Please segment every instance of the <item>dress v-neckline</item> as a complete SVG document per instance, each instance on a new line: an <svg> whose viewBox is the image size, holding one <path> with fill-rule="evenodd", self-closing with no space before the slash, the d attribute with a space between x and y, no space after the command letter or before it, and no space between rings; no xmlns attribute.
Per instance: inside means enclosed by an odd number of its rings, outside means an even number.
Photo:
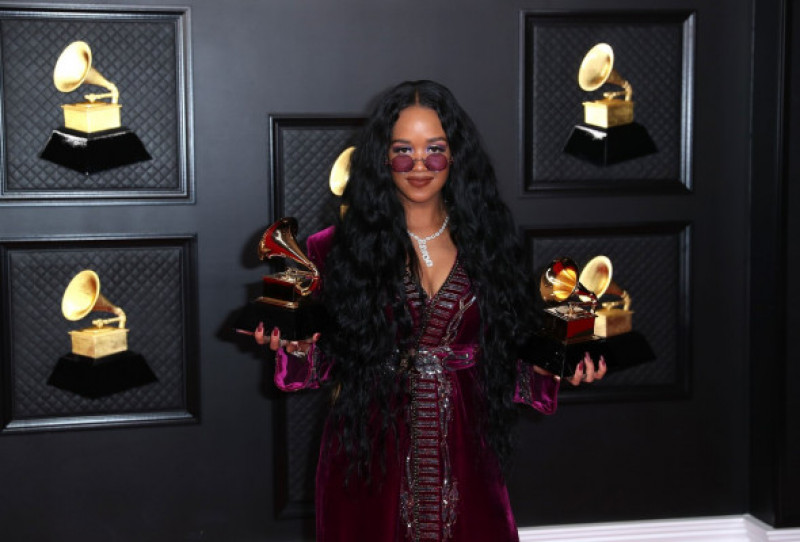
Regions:
<svg viewBox="0 0 800 542"><path fill-rule="evenodd" d="M422 285L421 276L415 281L416 285L423 297L425 305L428 305L432 303L443 289L447 286L451 279L459 262L459 255L457 251L456 255L446 278L435 292L431 295Z"/></svg>

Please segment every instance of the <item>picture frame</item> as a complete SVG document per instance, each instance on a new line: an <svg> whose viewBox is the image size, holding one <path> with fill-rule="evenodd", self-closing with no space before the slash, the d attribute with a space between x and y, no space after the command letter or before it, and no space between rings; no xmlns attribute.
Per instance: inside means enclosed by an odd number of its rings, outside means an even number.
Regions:
<svg viewBox="0 0 800 542"><path fill-rule="evenodd" d="M587 194L661 193L674 194L688 193L693 189L692 158L695 14L691 11L615 11L601 12L561 11L555 12L523 11L520 18L521 45L521 176L524 194L582 193ZM612 67L633 86L634 123L644 129L655 145L655 152L602 164L571 154L568 148L575 129L583 124L583 102L602 98L602 92L620 90L619 86L605 84L590 93L579 86L578 75L582 62L590 49L598 43L608 43L613 51ZM610 129L593 138L611 140ZM609 155L613 151L592 144L592 148ZM621 147L631 148L630 140Z"/></svg>
<svg viewBox="0 0 800 542"><path fill-rule="evenodd" d="M0 8L0 58L3 74L0 99L0 205L32 205L178 203L194 203L193 128L189 10L185 8L43 7L32 5ZM45 158L66 123L61 105L86 101L85 94L104 89L84 81L73 90L59 90L54 84L54 67L69 43L83 40L89 47L89 66L118 88L122 129L138 138L150 160L137 157L137 161L95 171L90 159L64 151L71 159L60 162ZM103 141L105 131L88 136L89 143ZM106 150L89 155L108 157Z"/></svg>
<svg viewBox="0 0 800 542"><path fill-rule="evenodd" d="M0 239L0 298L2 349L0 353L0 435L18 432L187 423L199 421L199 391L197 337L196 237L192 235L173 236L80 236L39 239ZM128 348L139 356L155 378L134 381L113 390L94 385L102 383L92 379L107 367L103 358L91 363L91 374L84 371L85 365L76 366L69 383L53 381L70 349L70 331L87 327L99 313L94 311L79 321L69 321L62 312L62 300L71 279L84 269L94 270L99 277L97 287L100 294L127 314Z"/></svg>

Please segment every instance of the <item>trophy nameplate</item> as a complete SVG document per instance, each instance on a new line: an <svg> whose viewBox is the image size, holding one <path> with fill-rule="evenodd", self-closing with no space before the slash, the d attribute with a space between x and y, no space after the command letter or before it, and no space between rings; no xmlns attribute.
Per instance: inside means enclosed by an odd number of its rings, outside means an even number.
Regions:
<svg viewBox="0 0 800 542"><path fill-rule="evenodd" d="M82 41L74 41L63 50L56 63L53 74L54 85L61 92L72 92L85 83L102 87L109 91L102 94L86 94L84 102L62 105L64 121L63 126L54 129L45 147L40 154L41 158L88 175L97 172L152 159L143 144L133 131L121 125L121 106L118 102L119 92L116 86L101 75L92 65L92 52L88 44ZM101 101L108 97L110 102Z"/></svg>
<svg viewBox="0 0 800 542"><path fill-rule="evenodd" d="M326 320L323 306L314 296L319 287L321 279L319 271L315 265L300 249L295 239L297 231L297 221L290 216L279 220L270 226L261 237L258 248L259 259L282 258L300 267L287 267L284 271L262 277L262 295L247 304L237 317L233 327L239 333L252 334L258 325L263 323L267 335L276 326L280 331L281 337L288 340L301 340L310 338L313 334L321 330Z"/></svg>

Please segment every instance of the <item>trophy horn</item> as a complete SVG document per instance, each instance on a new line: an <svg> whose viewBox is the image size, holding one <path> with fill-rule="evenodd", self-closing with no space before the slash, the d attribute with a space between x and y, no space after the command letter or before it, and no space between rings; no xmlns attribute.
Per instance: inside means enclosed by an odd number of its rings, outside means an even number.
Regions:
<svg viewBox="0 0 800 542"><path fill-rule="evenodd" d="M350 169L350 164L351 156L356 147L352 146L342 151L335 161L332 167L329 178L329 184L331 192L337 196L342 196L349 179Z"/></svg>
<svg viewBox="0 0 800 542"><path fill-rule="evenodd" d="M122 309L112 303L100 293L100 278L94 271L86 269L75 275L66 288L62 300L62 313L66 319L73 321L80 320L93 311L106 312L116 314L114 318L96 320L92 323L97 327L103 327L106 323L117 322L119 328L125 328L126 316Z"/></svg>
<svg viewBox="0 0 800 542"><path fill-rule="evenodd" d="M553 261L542 273L540 279L540 295L545 302L552 303L566 302L571 296L576 295L582 300L596 304L597 298L593 292L585 287L578 278L577 266L571 258L561 258Z"/></svg>
<svg viewBox="0 0 800 542"><path fill-rule="evenodd" d="M103 94L88 94L84 96L90 103L102 98L111 98L113 104L118 103L119 92L116 86L101 75L92 65L92 54L91 49L85 41L76 41L69 44L61 53L56 63L53 74L54 85L61 92L71 92L85 83L107 88L110 92Z"/></svg>
<svg viewBox="0 0 800 542"><path fill-rule="evenodd" d="M260 259L283 257L295 262L308 269L308 276L303 280L297 280L294 287L301 295L305 295L317 289L321 280L319 271L315 264L305 255L298 245L295 237L298 227L296 218L290 217L284 217L277 221L266 230L262 236L258 246L258 255Z"/></svg>
<svg viewBox="0 0 800 542"><path fill-rule="evenodd" d="M629 310L631 302L630 295L616 283L612 280L613 272L613 267L609 258L601 255L593 258L587 263L580 275L579 282L595 294L598 299L605 294L615 295L622 298L624 306L624 310Z"/></svg>
<svg viewBox="0 0 800 542"><path fill-rule="evenodd" d="M581 88L586 91L594 91L606 83L614 84L623 87L624 91L604 93L605 98L612 98L624 94L626 101L631 101L633 93L632 87L628 81L622 78L618 72L613 68L614 62L614 55L612 47L606 43L598 43L587 52L581 63L578 75L578 81Z"/></svg>

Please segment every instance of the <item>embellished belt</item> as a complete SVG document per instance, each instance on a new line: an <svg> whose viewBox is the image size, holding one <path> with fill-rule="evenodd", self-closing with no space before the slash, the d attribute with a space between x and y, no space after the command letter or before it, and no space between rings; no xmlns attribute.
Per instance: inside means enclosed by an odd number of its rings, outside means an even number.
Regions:
<svg viewBox="0 0 800 542"><path fill-rule="evenodd" d="M464 344L404 351L404 353L396 352L397 363L392 365L395 372L402 372L410 370L416 370L422 373L431 374L437 373L443 370L453 371L472 367L475 363L479 350L479 346L474 344Z"/></svg>

